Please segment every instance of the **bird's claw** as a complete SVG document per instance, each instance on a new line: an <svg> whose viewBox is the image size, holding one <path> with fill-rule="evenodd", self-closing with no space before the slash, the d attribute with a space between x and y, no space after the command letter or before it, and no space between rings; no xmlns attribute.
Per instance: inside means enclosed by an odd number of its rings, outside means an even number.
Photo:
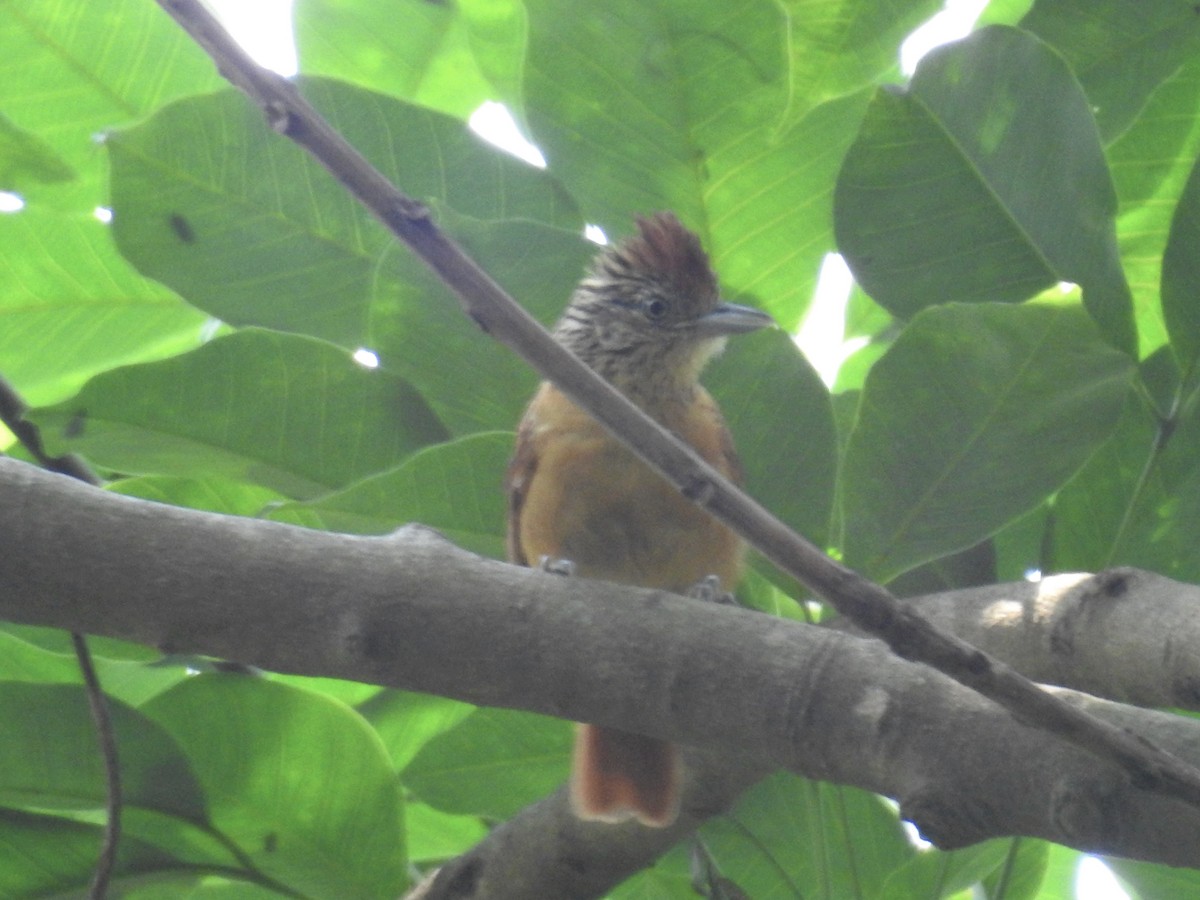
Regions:
<svg viewBox="0 0 1200 900"><path fill-rule="evenodd" d="M537 568L545 573L567 577L573 576L575 568L574 564L571 560L563 558L553 558L548 555L542 555L539 559Z"/></svg>
<svg viewBox="0 0 1200 900"><path fill-rule="evenodd" d="M708 575L688 589L686 594L689 598L726 605L738 605L735 597L729 592L723 590L719 577L715 575Z"/></svg>

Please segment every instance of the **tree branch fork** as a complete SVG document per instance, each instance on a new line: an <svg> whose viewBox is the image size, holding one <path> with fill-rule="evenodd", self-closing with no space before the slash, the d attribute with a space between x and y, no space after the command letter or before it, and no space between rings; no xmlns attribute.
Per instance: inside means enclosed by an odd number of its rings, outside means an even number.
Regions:
<svg viewBox="0 0 1200 900"><path fill-rule="evenodd" d="M1187 803L1134 788L1119 768L1014 719L993 703L927 667L898 659L878 641L661 592L551 575L485 559L457 548L427 528L411 525L384 537L355 537L166 506L116 495L7 459L0 459L0 547L0 618L122 638L177 652L226 657L277 671L349 679L626 728L700 748L681 826L685 829L722 810L749 782L776 767L893 796L906 816L940 847L953 848L998 835L1035 835L1082 849L1200 867L1200 813ZM1196 601L1197 588L1125 569L1119 599L1104 586L1117 576L1082 577L1058 602L1128 607L1106 615L1136 617L1146 603L1184 609ZM1057 689L1055 697L1200 762L1200 723ZM929 598L915 603L981 624L1004 607L993 644L1004 645L1015 608L1026 609L1029 629L1041 602L1038 586L1021 583ZM1161 698L1200 673L1195 655L1173 661ZM1050 632L1065 627L1043 608L1037 615ZM567 819L565 799L557 795L545 802Z"/></svg>

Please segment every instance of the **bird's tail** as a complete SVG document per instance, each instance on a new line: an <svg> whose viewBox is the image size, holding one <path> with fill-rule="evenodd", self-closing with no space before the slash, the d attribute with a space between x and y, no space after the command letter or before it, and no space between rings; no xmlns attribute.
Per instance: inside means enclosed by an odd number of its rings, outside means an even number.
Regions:
<svg viewBox="0 0 1200 900"><path fill-rule="evenodd" d="M667 827L676 820L680 803L680 762L677 746L664 741L620 730L587 724L579 724L576 731L571 792L572 807L579 818L617 823L633 817L646 826Z"/></svg>

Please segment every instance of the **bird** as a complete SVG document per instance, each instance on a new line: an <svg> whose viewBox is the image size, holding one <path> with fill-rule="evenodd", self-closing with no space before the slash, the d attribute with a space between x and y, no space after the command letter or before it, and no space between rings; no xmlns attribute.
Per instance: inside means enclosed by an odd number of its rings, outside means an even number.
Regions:
<svg viewBox="0 0 1200 900"><path fill-rule="evenodd" d="M705 596L717 582L726 592L734 589L743 565L743 543L730 529L693 504L619 442L553 383L541 383L521 419L505 480L508 501L507 550L510 561L531 567L564 560L576 576ZM717 279L698 237L668 211L636 219L637 233L602 250L592 262L553 329L555 339L729 479L740 484L743 473L721 410L697 378L707 362L722 349L728 336L774 325L770 316L754 308L721 301ZM581 723L576 729L569 794L571 808L580 819L607 822L638 821L647 826L666 827L676 820L680 806L681 765L677 748L668 742L608 727Z"/></svg>

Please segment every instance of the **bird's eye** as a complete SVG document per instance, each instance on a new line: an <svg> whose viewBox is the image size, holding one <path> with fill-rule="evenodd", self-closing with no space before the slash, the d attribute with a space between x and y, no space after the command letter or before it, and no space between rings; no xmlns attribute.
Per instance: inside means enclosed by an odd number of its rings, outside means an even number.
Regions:
<svg viewBox="0 0 1200 900"><path fill-rule="evenodd" d="M643 309L647 317L652 320L659 320L668 312L668 306L666 302L659 298L654 298L644 302Z"/></svg>

